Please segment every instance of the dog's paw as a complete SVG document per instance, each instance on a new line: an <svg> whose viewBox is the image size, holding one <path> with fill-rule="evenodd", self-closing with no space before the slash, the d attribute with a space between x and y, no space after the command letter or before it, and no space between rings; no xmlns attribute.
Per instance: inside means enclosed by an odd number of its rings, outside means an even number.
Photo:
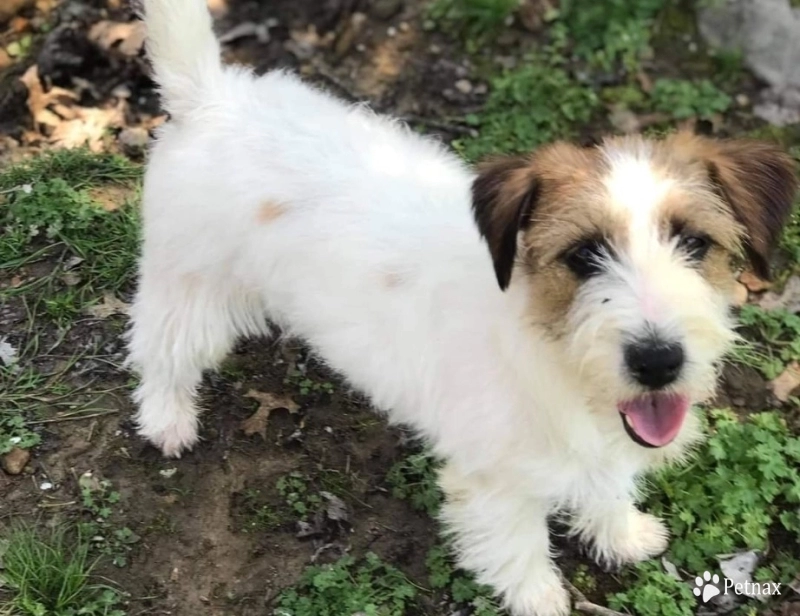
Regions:
<svg viewBox="0 0 800 616"><path fill-rule="evenodd" d="M637 562L649 559L662 553L667 549L669 540L669 532L663 522L655 516L638 511L634 511L629 515L627 525L617 533L613 534L605 545L599 543L595 544L597 559L605 564L618 565Z"/></svg>
<svg viewBox="0 0 800 616"><path fill-rule="evenodd" d="M504 598L505 607L511 616L569 616L571 607L570 597L559 576L555 571L549 571L538 579L533 580L516 590L507 591Z"/></svg>
<svg viewBox="0 0 800 616"><path fill-rule="evenodd" d="M183 453L192 449L199 439L198 434L197 423L194 418L184 418L180 420L176 420L162 427L151 429L140 424L138 433L163 452L164 456L170 458L180 458Z"/></svg>

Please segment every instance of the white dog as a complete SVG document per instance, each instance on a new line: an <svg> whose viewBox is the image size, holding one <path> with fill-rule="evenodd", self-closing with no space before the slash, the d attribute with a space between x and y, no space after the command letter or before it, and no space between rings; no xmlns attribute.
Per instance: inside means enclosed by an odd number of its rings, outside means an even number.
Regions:
<svg viewBox="0 0 800 616"><path fill-rule="evenodd" d="M447 498L442 517L453 537L460 564L498 592L512 615L567 615L570 601L551 556L547 522L550 514L564 515L601 561L615 564L650 558L667 547L667 532L661 521L635 509L637 478L656 465L679 456L700 436L690 406L712 394L720 359L734 337L727 304L734 284L733 258L743 253L761 274L791 205L796 181L790 159L769 145L746 142L719 142L682 133L656 142L637 137L612 138L592 148L556 143L528 155L495 160L474 173L442 146L364 108L349 106L279 71L258 78L240 68L223 67L204 0L146 0L148 49L171 121L161 131L149 161L144 188L144 248L130 340L130 359L143 378L137 393L139 430L168 456L177 456L198 442L198 410L194 397L204 370L217 367L239 336L264 333L266 318L307 341L322 358L398 422L413 426L447 462L440 481Z"/></svg>

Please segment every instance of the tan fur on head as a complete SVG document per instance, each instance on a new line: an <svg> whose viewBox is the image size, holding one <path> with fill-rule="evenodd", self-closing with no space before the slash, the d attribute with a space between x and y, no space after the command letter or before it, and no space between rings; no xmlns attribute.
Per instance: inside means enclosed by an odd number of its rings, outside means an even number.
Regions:
<svg viewBox="0 0 800 616"><path fill-rule="evenodd" d="M720 141L683 133L668 139L664 147L675 156L701 162L705 165L709 180L730 207L737 219L746 229L745 249L756 273L765 278L769 277L769 258L790 213L797 188L797 178L794 160L772 144L750 140L734 140Z"/></svg>

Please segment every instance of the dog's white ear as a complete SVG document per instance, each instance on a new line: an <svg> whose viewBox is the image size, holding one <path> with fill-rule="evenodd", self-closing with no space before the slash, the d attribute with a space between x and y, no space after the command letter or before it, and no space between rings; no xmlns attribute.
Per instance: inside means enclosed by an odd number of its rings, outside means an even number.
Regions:
<svg viewBox="0 0 800 616"><path fill-rule="evenodd" d="M530 224L531 213L539 196L540 184L536 176L532 159L526 156L516 156L491 159L478 166L478 175L472 186L472 204L474 216L480 232L487 242L500 288L504 290L508 287L516 255L518 234Z"/></svg>
<svg viewBox="0 0 800 616"><path fill-rule="evenodd" d="M680 135L675 138L679 145L705 164L712 184L731 209L734 215L745 229L745 252L754 272L766 280L770 278L769 260L772 252L790 215L797 190L798 182L794 161L778 147L768 143L750 140L714 140L696 136Z"/></svg>

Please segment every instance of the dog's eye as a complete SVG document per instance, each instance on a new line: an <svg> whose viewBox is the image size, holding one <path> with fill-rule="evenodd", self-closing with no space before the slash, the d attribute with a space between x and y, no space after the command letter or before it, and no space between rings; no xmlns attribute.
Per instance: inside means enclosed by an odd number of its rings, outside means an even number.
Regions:
<svg viewBox="0 0 800 616"><path fill-rule="evenodd" d="M684 235L679 239L678 244L679 249L683 251L691 259L699 261L703 259L711 246L711 240L707 236L701 235Z"/></svg>
<svg viewBox="0 0 800 616"><path fill-rule="evenodd" d="M589 240L578 245L565 253L563 259L566 265L580 278L587 278L599 272L602 268L602 259L607 253L606 245L601 240Z"/></svg>

